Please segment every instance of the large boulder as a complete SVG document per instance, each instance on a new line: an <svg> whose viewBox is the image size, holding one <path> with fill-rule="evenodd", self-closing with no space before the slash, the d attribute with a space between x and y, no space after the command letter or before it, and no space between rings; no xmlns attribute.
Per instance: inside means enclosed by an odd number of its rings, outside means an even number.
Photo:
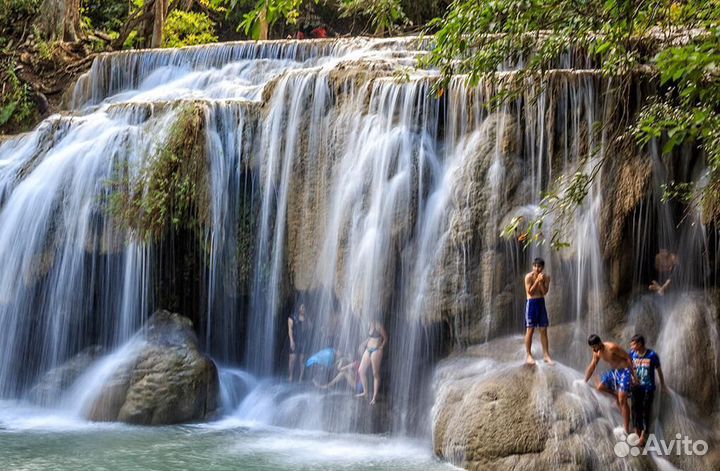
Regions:
<svg viewBox="0 0 720 471"><path fill-rule="evenodd" d="M720 470L720 454L718 446L720 433L717 418L707 413L698 413L691 400L674 391L670 394L658 392L656 403L657 417L652 430L657 439L671 440L679 435L708 443L708 453L702 456L671 453L660 456L645 455L622 457L616 455L617 446L625 446L613 433L623 422L618 409L609 395L602 394L583 381L583 375L578 368L584 368L590 354L579 355L572 342L573 324L552 327L551 334L552 344L568 346L555 359L574 364L574 368L559 363L552 367L540 362L536 367L525 366L521 336L501 338L468 349L447 359L437 367L434 381L435 403L433 409L433 446L437 456L470 470L501 469L506 470L579 470L583 469L628 470L679 469Z"/></svg>
<svg viewBox="0 0 720 471"><path fill-rule="evenodd" d="M45 406L52 406L58 404L62 396L79 377L99 358L102 353L102 348L99 346L92 346L82 351L62 364L44 373L28 393L28 399L34 403Z"/></svg>
<svg viewBox="0 0 720 471"><path fill-rule="evenodd" d="M619 419L609 399L600 396L580 379L580 373L562 365L529 367L523 365L522 360L515 362L498 362L494 360L464 357L451 359L439 368L436 379L436 401L433 410L433 443L435 455L470 470L504 469L509 470L654 469L654 465L645 458L618 458L613 451L617 442L613 433L613 420Z"/></svg>
<svg viewBox="0 0 720 471"><path fill-rule="evenodd" d="M190 320L180 315L162 310L153 315L136 339L137 344L105 383L86 410L89 419L97 421L117 421L135 424L156 425L181 423L206 419L214 413L218 407L219 387L218 370L212 360L200 351Z"/></svg>
<svg viewBox="0 0 720 471"><path fill-rule="evenodd" d="M665 320L655 348L661 357L662 368L670 387L681 395L689 399L699 408L701 413L707 416L720 410L720 401L717 396L720 385L720 322L718 318L718 308L710 297L701 292L690 292L679 294L673 294L657 301L658 310Z"/></svg>

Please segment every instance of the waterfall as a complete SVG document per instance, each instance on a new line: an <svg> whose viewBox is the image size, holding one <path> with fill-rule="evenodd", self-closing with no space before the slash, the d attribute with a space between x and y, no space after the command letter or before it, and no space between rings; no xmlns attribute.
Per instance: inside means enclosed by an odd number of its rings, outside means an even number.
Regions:
<svg viewBox="0 0 720 471"><path fill-rule="evenodd" d="M617 150L612 132L622 103L612 81L591 70L558 69L528 80L521 95L495 110L488 106L503 85L489 80L472 87L464 77L454 77L441 93L432 90L439 73L416 67L425 46L415 38L230 43L171 50L102 53L75 86L69 111L48 118L33 131L0 144L0 302L0 395L22 398L39 376L92 345L117 354L94 369L108 375L108 366L122 361L118 354L155 308L173 308L193 319L204 349L225 368L222 373L224 407L245 419L276 425L278 411L303 414L292 426L354 431L357 417L316 391L279 384L287 363L287 317L304 303L312 329L308 354L329 346L355 360L373 319L383 323L390 337L383 360L381 397L389 412L388 429L399 434L426 434L429 428L432 372L435 362L450 350L523 332L523 278L535 256L543 256L553 280L549 305L552 325L571 326L565 343L552 345L577 369L588 333L611 333L618 322L615 275L634 288L628 319L631 326L645 299L639 293L657 248L667 244L686 261L679 270L678 291L703 291L718 268L711 263L713 236L700 224L680 224L676 212L663 206L660 186L669 170L690 181L701 177L702 164L671 170L657 153L628 170L623 163L598 165ZM542 192L562 193L557 176L600 170L570 222L570 246L559 251L500 236L513 216L533 217L541 213ZM192 162L173 156L173 165L193 165L188 214L167 214L168 199L153 200L165 153L172 146ZM671 356L682 342L666 329L681 330L676 308L669 308L674 316L655 333ZM619 186L623 170L639 178L636 193ZM549 219L542 230L548 237L561 221ZM711 324L710 313L696 313L698 319ZM572 384L573 373L563 369L563 379ZM619 208L620 193L631 203ZM135 210L123 210L129 199Z"/></svg>

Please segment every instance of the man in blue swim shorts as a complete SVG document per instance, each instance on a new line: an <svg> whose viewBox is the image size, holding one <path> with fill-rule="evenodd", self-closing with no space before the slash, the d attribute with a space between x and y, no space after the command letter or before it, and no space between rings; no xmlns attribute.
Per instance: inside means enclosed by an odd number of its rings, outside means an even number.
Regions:
<svg viewBox="0 0 720 471"><path fill-rule="evenodd" d="M527 298L525 314L525 324L526 328L525 343L527 356L526 361L528 365L535 365L535 361L532 355L531 350L534 331L537 327L540 331L540 335L543 352L544 361L549 364L553 364L549 352L547 328L549 323L544 297L549 292L550 276L544 273L545 261L541 258L536 258L533 262L533 266L532 271L525 276L525 287Z"/></svg>
<svg viewBox="0 0 720 471"><path fill-rule="evenodd" d="M633 385L637 382L631 357L624 349L614 342L603 342L598 335L593 334L588 339L588 343L592 350L593 354L591 362L586 371L585 383L591 378L600 360L604 360L611 368L602 375L597 385L597 390L610 394L615 398L624 420L624 428L626 433L630 434L630 409L628 401Z"/></svg>

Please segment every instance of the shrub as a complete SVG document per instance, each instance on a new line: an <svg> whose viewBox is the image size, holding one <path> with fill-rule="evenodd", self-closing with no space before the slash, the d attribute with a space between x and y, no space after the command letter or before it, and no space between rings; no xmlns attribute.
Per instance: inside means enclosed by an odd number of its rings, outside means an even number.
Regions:
<svg viewBox="0 0 720 471"><path fill-rule="evenodd" d="M215 33L215 24L205 13L188 12L175 10L170 13L165 24L163 33L163 47L169 48L196 45L214 42L218 39Z"/></svg>

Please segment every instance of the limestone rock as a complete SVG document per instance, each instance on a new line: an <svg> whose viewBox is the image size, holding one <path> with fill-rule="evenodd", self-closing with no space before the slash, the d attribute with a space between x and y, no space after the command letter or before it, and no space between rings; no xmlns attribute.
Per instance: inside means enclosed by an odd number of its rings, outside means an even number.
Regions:
<svg viewBox="0 0 720 471"><path fill-rule="evenodd" d="M522 168L517 159L514 137L517 133L517 120L509 113L492 113L484 119L477 130L456 146L467 155L459 159L459 163L454 175L453 193L451 197L448 241L443 256L437 257L440 262L434 269L422 316L428 323L473 313L474 318L459 323L474 326L476 332L456 332L457 337L468 338L485 338L502 330L502 325L492 325L477 317L487 317L487 311L506 312L511 308L512 289L504 275L505 271L496 269L508 262L500 246L498 226L507 209L508 202L522 180ZM478 311L477 306L484 306L489 308Z"/></svg>
<svg viewBox="0 0 720 471"><path fill-rule="evenodd" d="M128 361L123 364L106 384L89 409L89 419L99 421L117 421L135 424L156 425L179 423L205 419L212 415L218 406L219 386L218 371L212 360L200 351L190 320L180 315L162 310L154 313L141 333L143 342Z"/></svg>
<svg viewBox="0 0 720 471"><path fill-rule="evenodd" d="M667 317L657 342L656 349L660 355L663 369L670 387L683 396L691 399L703 414L711 414L719 410L718 390L720 386L720 344L718 343L720 324L717 307L710 298L699 292L690 292L668 299L655 300L660 302L663 310L659 311Z"/></svg>
<svg viewBox="0 0 720 471"><path fill-rule="evenodd" d="M506 469L521 470L570 470L593 469L616 470L631 468L653 469L652 463L639 461L635 458L626 460L618 458L613 451L616 441L609 421L611 402L597 395L591 387L578 380L579 373L560 364L553 367L539 366L534 368L523 366L521 362L501 363L489 359L455 358L442 365L436 377L436 400L433 412L433 444L436 455L468 470Z"/></svg>
<svg viewBox="0 0 720 471"><path fill-rule="evenodd" d="M30 391L28 397L31 401L40 405L47 406L55 405L61 396L88 368L102 353L102 348L98 346L93 346L82 351L61 365L50 370L43 375L33 387Z"/></svg>

